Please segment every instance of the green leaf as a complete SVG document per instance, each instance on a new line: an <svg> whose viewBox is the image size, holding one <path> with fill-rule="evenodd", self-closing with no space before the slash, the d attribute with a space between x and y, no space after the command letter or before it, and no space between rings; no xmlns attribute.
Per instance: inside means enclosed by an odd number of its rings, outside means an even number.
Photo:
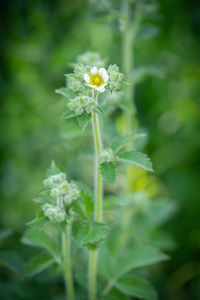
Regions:
<svg viewBox="0 0 200 300"><path fill-rule="evenodd" d="M15 273L21 274L23 273L24 263L22 259L16 252L12 251L1 251L0 254L0 266L2 266L6 267L12 271L17 272Z"/></svg>
<svg viewBox="0 0 200 300"><path fill-rule="evenodd" d="M61 118L64 119L69 119L74 117L77 116L76 112L72 110L68 110L62 114Z"/></svg>
<svg viewBox="0 0 200 300"><path fill-rule="evenodd" d="M153 171L152 166L152 164L150 160L147 155L136 151L126 151L128 152L123 152L117 155L121 162L122 161L130 163L134 165L139 166L149 171Z"/></svg>
<svg viewBox="0 0 200 300"><path fill-rule="evenodd" d="M84 113L79 116L77 116L77 120L79 124L79 126L82 127L80 128L84 130L90 121L91 117L91 114L85 113Z"/></svg>
<svg viewBox="0 0 200 300"><path fill-rule="evenodd" d="M108 184L113 185L115 183L116 179L116 165L112 162L108 162L110 163L102 163L100 166L100 170L102 175L104 179Z"/></svg>
<svg viewBox="0 0 200 300"><path fill-rule="evenodd" d="M8 229L4 229L6 230L0 230L0 242L1 242L12 234L12 230Z"/></svg>
<svg viewBox="0 0 200 300"><path fill-rule="evenodd" d="M108 283L105 289L106 294L119 280L121 278L129 272L133 270L151 265L168 259L169 257L158 249L158 248L146 245L143 246L136 246L128 253L119 259L113 259L112 255L108 250L106 254L106 260L105 258L104 251L101 251L101 254L104 255L102 259L100 257L100 270L104 277L108 279ZM109 274L108 272L109 269Z"/></svg>
<svg viewBox="0 0 200 300"><path fill-rule="evenodd" d="M122 278L115 283L115 287L128 296L136 297L140 299L153 300L157 300L157 295L155 290L151 284L147 281L142 278L136 277L137 276L134 276L130 277Z"/></svg>
<svg viewBox="0 0 200 300"><path fill-rule="evenodd" d="M55 246L48 234L43 231L35 230L36 229L32 229L26 231L21 241L25 244L28 245L37 247L41 247L47 250L52 254L54 255L56 252Z"/></svg>
<svg viewBox="0 0 200 300"><path fill-rule="evenodd" d="M159 249L151 246L139 246L134 249L121 260L119 265L118 266L117 270L116 275L118 278L125 274L131 270L136 268L140 268L146 266L154 264L167 259L169 258L166 254L162 253Z"/></svg>
<svg viewBox="0 0 200 300"><path fill-rule="evenodd" d="M80 196L83 200L86 214L88 217L92 216L94 209L94 203L93 198L90 192L83 190L81 190L80 195Z"/></svg>
<svg viewBox="0 0 200 300"><path fill-rule="evenodd" d="M102 108L99 106L98 105L94 111L99 114L102 114L103 112Z"/></svg>
<svg viewBox="0 0 200 300"><path fill-rule="evenodd" d="M36 229L36 228L38 229L43 227L46 223L47 221L48 223L48 219L45 215L44 217L44 213L42 212L43 211L39 212L35 219L34 219L31 221L27 223L27 225Z"/></svg>
<svg viewBox="0 0 200 300"><path fill-rule="evenodd" d="M57 89L56 88L55 93L60 94L65 97L69 98L73 96L74 94L69 88L65 87L61 88Z"/></svg>
<svg viewBox="0 0 200 300"><path fill-rule="evenodd" d="M60 171L60 170L56 165L54 161L53 160L50 166L47 171L47 177L51 176L52 175L58 174Z"/></svg>
<svg viewBox="0 0 200 300"><path fill-rule="evenodd" d="M118 136L113 139L111 146L112 150L116 153L124 147L129 143L137 139L145 136L145 135L143 132L142 134L138 134L122 136Z"/></svg>
<svg viewBox="0 0 200 300"><path fill-rule="evenodd" d="M45 255L40 255L35 257L34 257L30 260L26 266L25 271L25 275L27 276L31 276L41 272L48 267L54 263L54 259L53 261L52 257Z"/></svg>
<svg viewBox="0 0 200 300"><path fill-rule="evenodd" d="M99 243L100 241L106 237L108 231L108 227L105 224L96 222L89 222L82 225L76 236L76 242L79 247L85 246L89 244Z"/></svg>

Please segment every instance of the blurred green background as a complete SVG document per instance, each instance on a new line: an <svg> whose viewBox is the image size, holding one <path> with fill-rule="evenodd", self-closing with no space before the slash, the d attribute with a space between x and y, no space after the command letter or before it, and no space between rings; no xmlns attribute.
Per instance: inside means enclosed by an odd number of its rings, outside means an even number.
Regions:
<svg viewBox="0 0 200 300"><path fill-rule="evenodd" d="M1 250L14 249L26 260L32 250L20 244L20 239L25 229L25 223L32 219L39 208L32 200L40 191L45 172L51 160L55 159L58 165L73 178L84 181L90 161L88 153L92 142L88 131L81 134L74 123L68 123L60 118L64 105L54 90L66 84L63 74L71 71L71 63L75 62L78 55L88 51L98 52L110 63L116 63L121 67L121 57L122 41L118 17L121 6L120 1L48 0L29 1L19 0L2 0L2 5L0 21L1 27L0 63L1 67L0 81L1 89L1 182L0 225L2 229L9 229L8 236L1 244ZM164 264L153 283L156 287L162 300L200 300L200 266L199 262L200 252L200 174L199 170L200 130L200 104L199 100L200 88L200 2L196 0L159 0L159 11L151 18L144 18L140 34L134 45L135 67L146 65L158 65L163 71L159 78L147 77L135 87L135 100L139 124L148 134L148 142L146 149L152 159L155 171L154 177L148 180L139 172L134 188L150 190L153 195L156 189L176 202L178 210L165 225L165 230L174 238L176 245L170 252L171 260ZM0 299L61 299L63 291L62 279L57 278L57 284L51 284L56 280L52 277L45 278L41 276L31 279L25 279L4 268L0 268ZM122 122L119 110L112 115L116 123L116 113L119 117L118 124ZM81 153L85 153L84 159L85 164L81 163ZM61 295L54 298L54 294Z"/></svg>

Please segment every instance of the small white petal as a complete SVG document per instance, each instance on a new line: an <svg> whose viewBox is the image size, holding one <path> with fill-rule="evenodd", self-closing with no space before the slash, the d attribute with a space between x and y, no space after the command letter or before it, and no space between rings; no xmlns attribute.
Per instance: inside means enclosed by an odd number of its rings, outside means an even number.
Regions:
<svg viewBox="0 0 200 300"><path fill-rule="evenodd" d="M88 84L90 82L90 78L88 74L86 72L84 75L84 79Z"/></svg>
<svg viewBox="0 0 200 300"><path fill-rule="evenodd" d="M109 78L109 77L105 68L100 68L98 72L102 77L105 83L106 82L107 82Z"/></svg>
<svg viewBox="0 0 200 300"><path fill-rule="evenodd" d="M93 75L97 74L97 70L98 72L97 67L93 67L92 69L91 67L90 73Z"/></svg>
<svg viewBox="0 0 200 300"><path fill-rule="evenodd" d="M96 88L96 86L91 84L89 84L87 85L93 88Z"/></svg>
<svg viewBox="0 0 200 300"><path fill-rule="evenodd" d="M105 91L105 87L106 86L102 85L98 87L95 87L96 90L101 93Z"/></svg>

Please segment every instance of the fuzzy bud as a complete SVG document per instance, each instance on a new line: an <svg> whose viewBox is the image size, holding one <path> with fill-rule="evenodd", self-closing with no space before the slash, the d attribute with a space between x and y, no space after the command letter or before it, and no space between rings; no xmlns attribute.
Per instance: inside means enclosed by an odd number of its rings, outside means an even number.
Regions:
<svg viewBox="0 0 200 300"><path fill-rule="evenodd" d="M108 162L112 161L114 156L113 154L113 150L110 148L106 148L108 149L104 149L100 155L100 161L101 163Z"/></svg>
<svg viewBox="0 0 200 300"><path fill-rule="evenodd" d="M43 183L44 187L46 188L50 188L52 186L52 182L51 178L48 178L44 180Z"/></svg>
<svg viewBox="0 0 200 300"><path fill-rule="evenodd" d="M57 188L52 188L50 194L53 198L57 198L60 194L60 190Z"/></svg>
<svg viewBox="0 0 200 300"><path fill-rule="evenodd" d="M82 84L82 83L73 76L71 75L72 76L68 76L68 81L67 79L68 86L71 90L76 91L82 90L81 89L83 85Z"/></svg>
<svg viewBox="0 0 200 300"><path fill-rule="evenodd" d="M64 194L68 191L69 187L69 183L67 181L63 181L60 185L59 187L61 192Z"/></svg>

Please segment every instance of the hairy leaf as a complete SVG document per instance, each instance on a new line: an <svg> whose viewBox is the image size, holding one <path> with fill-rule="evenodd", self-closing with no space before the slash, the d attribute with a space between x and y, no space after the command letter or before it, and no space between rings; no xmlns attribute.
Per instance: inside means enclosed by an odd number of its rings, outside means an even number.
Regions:
<svg viewBox="0 0 200 300"><path fill-rule="evenodd" d="M116 153L124 147L129 143L141 137L144 137L145 136L144 132L143 134L138 134L122 136L118 136L113 139L111 146L112 150Z"/></svg>
<svg viewBox="0 0 200 300"><path fill-rule="evenodd" d="M122 161L130 163L136 166L139 166L149 171L153 171L152 166L152 164L150 160L147 155L136 151L126 151L128 152L123 152L118 154L118 158Z"/></svg>
<svg viewBox="0 0 200 300"><path fill-rule="evenodd" d="M116 179L116 165L112 162L108 162L110 163L102 163L100 167L100 170L102 175L104 179L108 184L113 185L115 183Z"/></svg>
<svg viewBox="0 0 200 300"><path fill-rule="evenodd" d="M73 92L68 88L67 87L63 87L63 88L56 89L55 92L55 93L60 94L65 97L69 98L73 96Z"/></svg>
<svg viewBox="0 0 200 300"><path fill-rule="evenodd" d="M95 222L88 222L83 225L78 232L77 236L76 237L76 241L79 247L85 246L85 245L97 243L104 239L107 234L108 230L108 227L105 225L101 223Z"/></svg>
<svg viewBox="0 0 200 300"><path fill-rule="evenodd" d="M80 129L85 129L89 122L90 122L91 114L85 113L82 114L78 116L77 117L78 122L80 127L82 128Z"/></svg>
<svg viewBox="0 0 200 300"><path fill-rule="evenodd" d="M46 223L47 221L48 223L48 219L45 215L44 217L44 213L42 211L40 212L39 212L35 219L34 219L31 221L27 223L27 225L33 228L38 229L43 227Z"/></svg>
<svg viewBox="0 0 200 300"><path fill-rule="evenodd" d="M72 110L68 110L62 114L61 118L64 119L69 119L74 117L77 116L76 112Z"/></svg>

